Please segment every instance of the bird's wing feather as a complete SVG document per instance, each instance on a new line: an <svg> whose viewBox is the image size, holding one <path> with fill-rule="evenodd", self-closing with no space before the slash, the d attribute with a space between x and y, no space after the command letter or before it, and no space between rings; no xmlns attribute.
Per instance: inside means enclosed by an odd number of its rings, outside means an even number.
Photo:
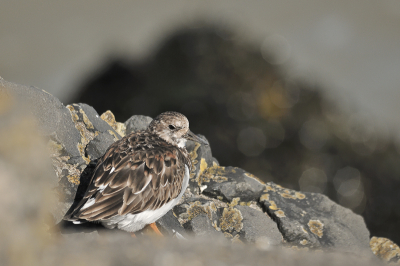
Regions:
<svg viewBox="0 0 400 266"><path fill-rule="evenodd" d="M128 135L128 136L113 144L98 162L88 189L82 201L75 210L73 214L73 218L84 219L91 221L105 219L118 215L124 215L129 213L134 214L142 212L146 210L154 210L178 196L181 190L185 170L186 157L179 148L168 145L159 140L151 139L151 135L144 139L135 138L135 135ZM155 144L149 147L149 143Z"/></svg>

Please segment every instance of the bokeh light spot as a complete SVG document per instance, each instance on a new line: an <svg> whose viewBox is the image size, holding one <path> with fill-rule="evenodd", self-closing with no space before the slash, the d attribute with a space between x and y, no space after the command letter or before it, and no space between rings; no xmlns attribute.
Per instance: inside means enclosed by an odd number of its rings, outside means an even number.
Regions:
<svg viewBox="0 0 400 266"><path fill-rule="evenodd" d="M327 177L324 171L320 169L316 168L311 168L304 171L299 180L300 189L301 191L310 192L323 193L326 187L327 183Z"/></svg>
<svg viewBox="0 0 400 266"><path fill-rule="evenodd" d="M329 136L329 132L328 132L326 124L322 121L321 121L314 119L310 119L303 124L299 132L299 134L300 142L306 147L311 150L319 150L323 147L327 140Z"/></svg>
<svg viewBox="0 0 400 266"><path fill-rule="evenodd" d="M247 156L256 156L262 153L264 150L266 146L266 137L261 129L253 127L249 127L240 131L240 132L237 139L237 144L238 148L241 152Z"/></svg>

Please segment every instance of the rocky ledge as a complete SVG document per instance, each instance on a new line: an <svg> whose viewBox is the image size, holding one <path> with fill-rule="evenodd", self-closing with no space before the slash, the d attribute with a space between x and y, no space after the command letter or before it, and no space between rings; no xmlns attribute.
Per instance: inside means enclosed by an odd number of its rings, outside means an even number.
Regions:
<svg viewBox="0 0 400 266"><path fill-rule="evenodd" d="M219 236L232 242L245 243L263 243L271 247L282 246L306 250L325 250L342 251L366 255L373 254L371 250L379 257L387 261L398 262L400 255L398 247L389 240L374 237L370 241L370 235L362 217L337 204L322 194L314 193L304 193L284 188L274 183L264 183L253 175L240 168L219 165L218 160L212 156L211 147L188 142L186 147L190 153L194 167L190 175L190 184L181 202L157 222L159 227L165 235L184 237L196 236ZM53 222L61 227L59 233L66 237L79 234L93 238L103 229L96 225L92 228L77 226L63 222L62 218L69 208L81 198L88 183L96 161L114 141L131 132L146 128L152 118L138 115L133 116L124 123L117 122L110 110L100 116L92 107L82 103L64 106L57 98L40 89L12 84L0 79L0 85L7 93L22 98L29 103L30 109L36 118L42 134L46 136L55 173L54 188L58 196L52 212Z"/></svg>

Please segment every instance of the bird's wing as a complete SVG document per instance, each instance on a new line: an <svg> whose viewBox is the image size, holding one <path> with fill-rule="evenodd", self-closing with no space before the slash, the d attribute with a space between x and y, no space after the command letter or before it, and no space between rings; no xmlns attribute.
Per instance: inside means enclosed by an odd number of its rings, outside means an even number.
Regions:
<svg viewBox="0 0 400 266"><path fill-rule="evenodd" d="M144 142L131 136L130 138L124 138L112 145L106 153L99 161L95 169L91 182L85 195L73 214L75 218L92 221L110 218L116 215L135 214L148 210L154 210L159 208L166 203L178 196L181 190L184 176L186 159L180 149L159 141L153 142L153 145L144 146Z"/></svg>

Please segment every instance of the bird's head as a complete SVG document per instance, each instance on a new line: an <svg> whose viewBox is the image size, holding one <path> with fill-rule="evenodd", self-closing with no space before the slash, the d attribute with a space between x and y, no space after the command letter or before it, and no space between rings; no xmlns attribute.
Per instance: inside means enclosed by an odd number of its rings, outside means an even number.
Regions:
<svg viewBox="0 0 400 266"><path fill-rule="evenodd" d="M200 138L190 131L189 126L189 122L187 118L183 114L176 112L169 111L160 114L156 118L152 120L147 130L154 134L158 135L159 137L168 142L181 148L184 147L187 140L191 140L203 144L208 145L208 143Z"/></svg>

